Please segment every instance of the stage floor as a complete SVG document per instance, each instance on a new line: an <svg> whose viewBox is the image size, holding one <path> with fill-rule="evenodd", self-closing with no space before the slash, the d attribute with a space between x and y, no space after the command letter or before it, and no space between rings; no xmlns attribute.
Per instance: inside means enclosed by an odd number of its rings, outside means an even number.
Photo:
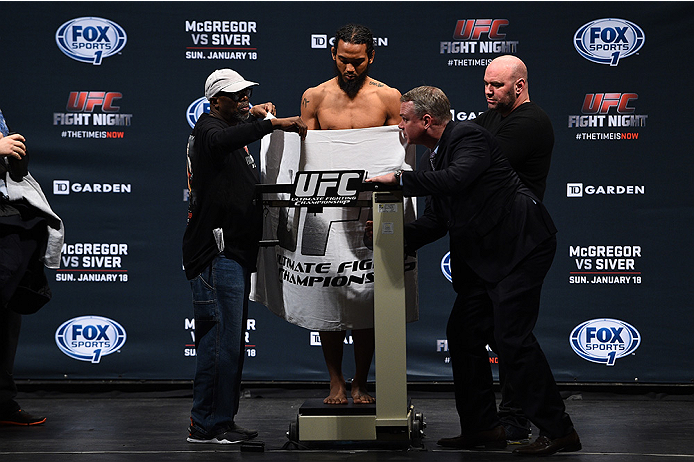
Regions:
<svg viewBox="0 0 694 462"><path fill-rule="evenodd" d="M317 450L284 449L289 422L295 421L298 409L306 399L320 397L327 389L291 389L259 387L245 389L237 421L240 425L260 431L257 440L265 442L265 452L242 452L238 445L191 444L186 442L191 396L188 390L145 392L112 391L95 393L75 393L36 391L20 393L19 402L28 412L49 417L45 425L34 427L0 427L0 458L1 462L32 461L60 462L101 461L213 461L219 460L270 461L471 461L477 462L513 460L512 445L501 451L469 451L442 449L435 444L438 439L459 434L452 391L417 391L409 394L415 410L423 414L427 425L422 448L406 450L361 449L348 446ZM567 409L574 422L583 444L583 451L552 456L552 460L588 461L592 462L694 460L694 396L658 393L634 394L571 391L565 393ZM538 431L533 428L533 439Z"/></svg>

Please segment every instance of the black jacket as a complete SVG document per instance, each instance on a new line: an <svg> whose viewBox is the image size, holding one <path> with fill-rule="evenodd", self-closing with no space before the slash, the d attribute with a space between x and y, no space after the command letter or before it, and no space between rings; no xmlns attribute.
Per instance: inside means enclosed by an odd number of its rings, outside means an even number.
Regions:
<svg viewBox="0 0 694 462"><path fill-rule="evenodd" d="M255 270L258 250L258 243L262 235L262 204L253 205L255 185L259 182L258 170L252 158L245 149L246 145L272 132L272 123L268 120L258 121L253 119L248 122L230 126L225 121L203 113L194 127L189 144L188 160L190 189L188 222L183 240L183 261L187 279L194 279L219 253L213 232L217 228L223 228L225 249L224 254L250 270Z"/></svg>
<svg viewBox="0 0 694 462"><path fill-rule="evenodd" d="M500 281L532 250L540 243L556 233L556 229L545 207L521 182L489 132L472 122L449 122L439 142L433 171L428 160L429 152L425 153L426 159L422 160L417 171L402 173L403 191L406 196L427 196L424 214L417 220L405 226L405 239L408 252L450 233L452 272L455 286L456 262L464 262L483 280L493 283Z"/></svg>

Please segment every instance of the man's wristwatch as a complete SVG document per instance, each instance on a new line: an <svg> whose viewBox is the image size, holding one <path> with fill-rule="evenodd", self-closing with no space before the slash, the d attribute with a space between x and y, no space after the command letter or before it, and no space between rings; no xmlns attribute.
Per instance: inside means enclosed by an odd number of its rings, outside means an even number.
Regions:
<svg viewBox="0 0 694 462"><path fill-rule="evenodd" d="M400 185L401 183L401 176L403 172L403 170L402 169L398 169L394 174L395 179L397 184Z"/></svg>

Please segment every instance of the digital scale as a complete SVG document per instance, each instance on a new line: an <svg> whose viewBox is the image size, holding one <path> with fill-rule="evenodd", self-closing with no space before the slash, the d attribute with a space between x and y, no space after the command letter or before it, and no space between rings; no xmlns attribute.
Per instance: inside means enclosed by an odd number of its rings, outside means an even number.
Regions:
<svg viewBox="0 0 694 462"><path fill-rule="evenodd" d="M319 197L301 201L298 205L292 193L292 201L262 201L268 206L302 206L310 202L309 210L317 212L316 206L332 206L336 204L335 195L344 198L345 191L353 194L353 200L339 206L373 207L374 322L376 399L374 404L327 405L320 398L308 400L300 407L296 421L290 423L287 435L290 442L307 447L340 444L347 442L406 447L420 447L425 423L421 413L416 413L407 396L406 341L406 303L405 298L403 216L403 196L401 191L373 183L363 183L363 174L355 184L352 177L340 186L336 182L332 197L329 189L322 194L329 197L322 205ZM259 185L259 192L288 192L286 188L297 188L297 182L293 185ZM357 194L362 191L373 191L371 202L357 200ZM297 178L304 174L316 174L316 172L297 172ZM277 242L269 241L262 245L273 245Z"/></svg>

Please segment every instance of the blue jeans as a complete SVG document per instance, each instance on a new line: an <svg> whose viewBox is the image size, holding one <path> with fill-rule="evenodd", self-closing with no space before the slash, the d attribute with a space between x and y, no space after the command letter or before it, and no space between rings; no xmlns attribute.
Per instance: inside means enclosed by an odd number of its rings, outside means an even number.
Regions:
<svg viewBox="0 0 694 462"><path fill-rule="evenodd" d="M235 416L238 410L242 370L245 353L245 333L248 309L248 299L250 288L250 272L235 261L219 254L207 268L191 282L194 307L197 357L191 418L196 426L210 436L215 436L233 426Z"/></svg>

